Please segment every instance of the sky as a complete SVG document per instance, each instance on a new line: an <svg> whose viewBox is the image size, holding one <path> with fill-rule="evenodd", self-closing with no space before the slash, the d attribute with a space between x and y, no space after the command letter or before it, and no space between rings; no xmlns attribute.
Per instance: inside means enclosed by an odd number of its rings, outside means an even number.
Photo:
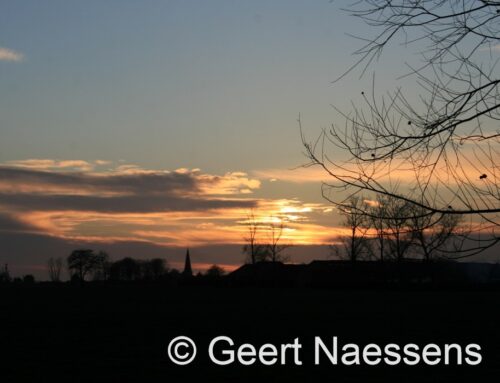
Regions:
<svg viewBox="0 0 500 383"><path fill-rule="evenodd" d="M312 138L332 123L336 116L331 105L344 106L372 84L372 77L355 74L340 82L332 82L355 62L352 53L360 43L348 34L369 34L367 27L340 10L348 2L323 0L307 1L126 1L26 1L2 2L0 16L0 232L1 241L0 260L16 272L43 275L48 257L65 257L72 249L82 246L107 250L115 260L124 256L163 257L173 266L181 267L185 248L191 246L194 268L203 269L216 262L231 270L245 260L240 248L245 234L245 218L252 209L263 221L284 218L288 224L283 239L297 248L290 250L295 262L329 257L328 246L341 232L339 214L321 197L320 186L326 176L318 170L299 168L306 163L297 120L299 116L305 133ZM382 60L374 64L378 83L390 88L397 74L405 74L404 56L399 49L389 49ZM299 251L296 246L308 246L306 251Z"/></svg>

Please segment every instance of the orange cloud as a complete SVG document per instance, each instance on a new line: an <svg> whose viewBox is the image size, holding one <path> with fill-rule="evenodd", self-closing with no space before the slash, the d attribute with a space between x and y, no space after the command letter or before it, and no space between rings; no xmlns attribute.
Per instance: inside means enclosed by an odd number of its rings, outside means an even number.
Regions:
<svg viewBox="0 0 500 383"><path fill-rule="evenodd" d="M284 222L283 241L295 244L310 244L327 243L332 236L332 229L318 222L319 217L325 222L331 210L327 205L303 202L297 199L249 198L253 191L262 187L261 181L243 172L230 172L220 175L207 174L198 169L152 170L133 165L122 164L115 168L84 171L84 167L94 165L107 166L102 162L90 162L41 160L27 160L0 166L0 209L24 225L51 236L71 240L91 240L95 242L140 241L162 246L200 246L218 244L242 244L247 230L245 219L251 208L262 223L261 242L267 240L270 222ZM74 171L79 165L80 171Z"/></svg>
<svg viewBox="0 0 500 383"><path fill-rule="evenodd" d="M164 246L198 246L214 244L243 244L247 229L245 222L248 209L235 208L237 209L220 209L201 211L150 213L106 213L87 211L35 211L17 212L15 216L17 220L52 236L73 240L88 238L112 241L126 240L145 241ZM336 231L331 228L314 222L314 215L321 211L320 207L312 207L295 200L281 200L277 201L259 200L254 213L263 224L260 234L261 242L268 240L268 226L272 219L285 222L285 229L283 233L283 240L297 245L327 243Z"/></svg>

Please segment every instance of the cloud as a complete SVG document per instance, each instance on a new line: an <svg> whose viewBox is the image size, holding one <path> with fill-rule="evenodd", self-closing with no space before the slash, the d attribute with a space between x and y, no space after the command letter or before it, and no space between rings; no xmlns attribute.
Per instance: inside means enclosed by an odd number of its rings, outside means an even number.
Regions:
<svg viewBox="0 0 500 383"><path fill-rule="evenodd" d="M282 169L276 168L257 170L253 171L252 175L259 178L266 179L272 182L282 181L294 183L305 183L314 182L316 183L324 181L328 179L328 175L324 171L318 167L300 167L295 169Z"/></svg>
<svg viewBox="0 0 500 383"><path fill-rule="evenodd" d="M0 212L0 233L26 233L37 232L38 230L37 228L29 224L19 220L13 217L8 214Z"/></svg>
<svg viewBox="0 0 500 383"><path fill-rule="evenodd" d="M111 165L112 163L111 161L105 160L95 160L94 163L99 166Z"/></svg>
<svg viewBox="0 0 500 383"><path fill-rule="evenodd" d="M229 173L222 176L203 174L198 171L161 171L145 170L135 167L119 168L115 171L91 172L86 171L72 172L60 171L69 168L79 167L84 170L90 163L80 161L27 160L0 166L0 204L16 210L56 211L63 210L106 212L135 212L192 211L231 208L251 208L255 206L255 202L247 198L234 199L221 196L246 194L259 187L260 183L247 177L242 173Z"/></svg>
<svg viewBox="0 0 500 383"><path fill-rule="evenodd" d="M246 194L260 187L260 181L249 178L243 173L228 173L221 176L201 173L198 169L191 171L146 170L133 165L121 166L115 169L96 172L84 171L92 165L83 161L28 160L7 163L5 167L0 165L0 192L51 195L92 195L101 197L119 195L162 195L187 197L204 195L221 196ZM73 169L78 166L80 171L66 171L69 166Z"/></svg>
<svg viewBox="0 0 500 383"><path fill-rule="evenodd" d="M93 169L94 165L86 161L80 160L65 160L61 161L50 159L26 159L28 160L10 161L5 164L12 167L17 167L38 170L61 170L84 171L89 171ZM94 161L98 165L102 165L102 161Z"/></svg>
<svg viewBox="0 0 500 383"><path fill-rule="evenodd" d="M341 167L329 166L329 170L337 176L341 178L352 180L364 173L363 180L372 179L388 188L395 185L400 185L410 190L427 183L430 178L431 184L438 185L445 191L449 185L456 185L456 178L463 179L472 174L477 174L477 178L488 170L482 167L495 167L490 158L484 155L485 151L466 149L460 159L453 160L448 157L448 161L435 168L430 166L422 166L416 161L397 160L389 161L379 161L372 163L362 163L361 167L353 163L342 163ZM336 179L320 166L312 166L310 167L301 167L294 169L282 169L276 168L256 170L252 172L252 176L272 182L278 181L302 184L309 183L337 183ZM453 176L450 172L454 172Z"/></svg>
<svg viewBox="0 0 500 383"><path fill-rule="evenodd" d="M201 187L204 192L208 194L222 195L239 194L251 194L254 189L259 189L261 185L260 180L248 178L247 174L242 172L230 172L220 176L200 175L199 179L201 183Z"/></svg>
<svg viewBox="0 0 500 383"><path fill-rule="evenodd" d="M3 250L2 261L24 273L42 269L50 256L67 256L71 250L82 246L109 251L115 259L126 256L141 257L165 256L172 265L181 267L186 246L195 247L192 253L194 264L201 268L213 263L224 264L228 269L244 260L241 250L248 228L246 218L251 208L262 228L259 240L265 242L270 235L265 229L269 222L281 219L285 224L282 240L295 246L290 250L294 263L328 255L325 245L337 240L347 229L340 227L338 212L329 205L304 202L296 198L270 198L266 190L255 191L263 187L257 173L231 172L220 174L207 174L198 169L155 170L124 163L117 167L106 161L31 159L0 164L0 242ZM318 174L310 169L295 171L274 170L258 174L264 175L273 174L282 181L295 182L317 181ZM286 185L284 190L293 196L297 188ZM309 253L319 245L315 254Z"/></svg>
<svg viewBox="0 0 500 383"><path fill-rule="evenodd" d="M111 213L115 212L120 213L128 212L133 213L143 212L141 213L176 211L192 211L237 208L244 208L248 209L255 207L256 203L252 200L232 199L212 199L181 197L166 195L138 195L102 197L96 196L74 195L52 195L30 194L23 193L19 194L5 193L0 194L0 205L9 206L18 210L55 211L62 210L104 212Z"/></svg>
<svg viewBox="0 0 500 383"><path fill-rule="evenodd" d="M480 51L487 52L500 52L500 44L490 45L492 44L488 44L483 46L480 48Z"/></svg>
<svg viewBox="0 0 500 383"><path fill-rule="evenodd" d="M363 202L368 206L372 207L376 207L380 206L380 202L376 200L366 199L364 199Z"/></svg>
<svg viewBox="0 0 500 383"><path fill-rule="evenodd" d="M253 176L267 179L271 182L276 182L278 181L303 184L306 183L313 183L332 182L332 177L324 169L318 166L312 167L301 167L294 169L281 169L277 168L258 170L251 172ZM380 165L377 172L379 181L385 181L396 180L406 182L415 180L415 173L413 168L409 166L404 162L397 164L394 160L393 163ZM339 174L348 175L353 175L349 172L356 172L359 170L354 166L344 165L343 170L335 169Z"/></svg>
<svg viewBox="0 0 500 383"><path fill-rule="evenodd" d="M266 191L260 191L257 198L253 193L262 187L260 179L243 172L229 172L222 174L207 174L198 169L155 170L121 162L116 166L107 162L99 161L31 159L0 164L0 215L0 233L23 234L32 239L35 234L61 240L66 244L87 242L102 245L137 242L165 248L169 247L202 246L228 244L236 245L241 262L241 246L247 230L245 218L251 209L263 224L277 218L287 223L282 239L295 245L327 243L333 235L332 230L325 223L333 215L324 213L328 207L321 204L304 203L297 199L280 199L265 197ZM262 240L267 240L264 231Z"/></svg>
<svg viewBox="0 0 500 383"><path fill-rule="evenodd" d="M0 47L0 61L4 61L19 62L23 60L24 56L24 55L18 52L6 48Z"/></svg>

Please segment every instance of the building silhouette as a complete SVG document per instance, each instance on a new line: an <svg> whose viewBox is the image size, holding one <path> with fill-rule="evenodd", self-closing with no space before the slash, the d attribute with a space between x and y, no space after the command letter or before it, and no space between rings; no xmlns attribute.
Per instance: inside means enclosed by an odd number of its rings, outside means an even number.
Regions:
<svg viewBox="0 0 500 383"><path fill-rule="evenodd" d="M184 270L183 271L182 275L185 277L190 277L193 275L192 270L190 258L189 248L188 248L186 253Z"/></svg>
<svg viewBox="0 0 500 383"><path fill-rule="evenodd" d="M500 265L491 263L442 261L426 262L419 260L408 260L397 262L364 261L354 263L349 260L316 260L306 264L286 264L279 262L259 262L255 264L246 264L230 273L226 279L230 286L266 286L336 288L355 287L399 287L405 285L450 286L480 286L493 285L500 286Z"/></svg>

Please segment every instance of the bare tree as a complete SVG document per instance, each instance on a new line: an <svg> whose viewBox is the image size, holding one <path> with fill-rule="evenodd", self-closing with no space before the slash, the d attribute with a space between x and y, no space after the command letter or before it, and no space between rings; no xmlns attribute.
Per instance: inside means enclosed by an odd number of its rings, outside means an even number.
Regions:
<svg viewBox="0 0 500 383"><path fill-rule="evenodd" d="M406 201L392 197L383 197L380 202L384 207L384 223L386 235L385 236L385 241L388 245L389 249L389 254L398 261L402 261L404 259L408 252L412 243L412 230L410 226L410 221L409 217L411 216L410 210L412 205Z"/></svg>
<svg viewBox="0 0 500 383"><path fill-rule="evenodd" d="M350 261L355 262L370 255L368 232L370 228L368 217L363 212L365 202L363 198L359 196L352 196L347 205L340 208L340 214L345 218L343 223L349 230L349 235L341 236L342 246L334 245L331 247L338 257L347 257Z"/></svg>
<svg viewBox="0 0 500 383"><path fill-rule="evenodd" d="M448 246L452 244L454 237L461 219L459 215L451 215L443 214L433 225L434 217L426 214L424 210L418 207L412 207L413 215L409 222L410 229L414 240L414 245L421 254L425 261L429 261L439 255L441 255L441 251L446 250Z"/></svg>
<svg viewBox="0 0 500 383"><path fill-rule="evenodd" d="M268 223L266 228L268 236L268 241L266 247L267 252L263 254L265 258L272 262L284 262L290 258L284 254L284 251L293 245L286 243L282 243L282 238L285 227L283 220L275 217L271 217L270 222Z"/></svg>
<svg viewBox="0 0 500 383"><path fill-rule="evenodd" d="M371 201L368 211L367 218L369 221L371 226L375 232L374 239L377 245L376 246L371 246L370 248L375 254L375 249L379 250L378 251L378 258L382 263L385 259L385 256L387 249L385 245L387 233L386 228L386 207L383 202L383 198L379 195L375 201Z"/></svg>
<svg viewBox="0 0 500 383"><path fill-rule="evenodd" d="M243 253L248 255L249 259L252 264L255 264L263 252L263 245L259 244L258 239L257 239L261 225L257 220L254 214L253 209L248 214L246 218L245 224L247 227L247 233L244 239L246 243L243 247Z"/></svg>
<svg viewBox="0 0 500 383"><path fill-rule="evenodd" d="M107 261L108 257L106 253L102 251L96 254L93 250L89 249L79 249L74 251L68 256L67 261L68 269L71 275L77 277L81 282L85 281L86 277L100 272Z"/></svg>
<svg viewBox="0 0 500 383"><path fill-rule="evenodd" d="M375 33L370 37L362 39L366 42L356 53L360 59L341 78L357 68L361 68L363 74L373 61L379 57L384 49L401 37L406 46L413 46L421 52L422 63L408 65L407 82L414 78L422 93L418 103L398 89L381 97L377 96L374 84L371 92L361 92L361 102L353 102L353 111L336 110L344 118L345 126L332 125L331 129L324 130L317 141L309 142L302 134L302 139L309 162L306 166L321 166L332 181L322 187L324 197L336 205L342 205L353 195L362 192L394 198L421 209L421 214L432 218L431 225L439 223L444 215L470 215L475 217L477 231L490 231L489 239L478 245L483 249L498 243L500 220L499 148L500 140L500 77L495 56L500 42L500 2L481 0L362 0L355 3L349 11L372 27Z"/></svg>
<svg viewBox="0 0 500 383"><path fill-rule="evenodd" d="M48 267L49 277L52 282L60 282L61 280L61 273L63 264L63 260L60 258L55 258L51 257L48 261Z"/></svg>

